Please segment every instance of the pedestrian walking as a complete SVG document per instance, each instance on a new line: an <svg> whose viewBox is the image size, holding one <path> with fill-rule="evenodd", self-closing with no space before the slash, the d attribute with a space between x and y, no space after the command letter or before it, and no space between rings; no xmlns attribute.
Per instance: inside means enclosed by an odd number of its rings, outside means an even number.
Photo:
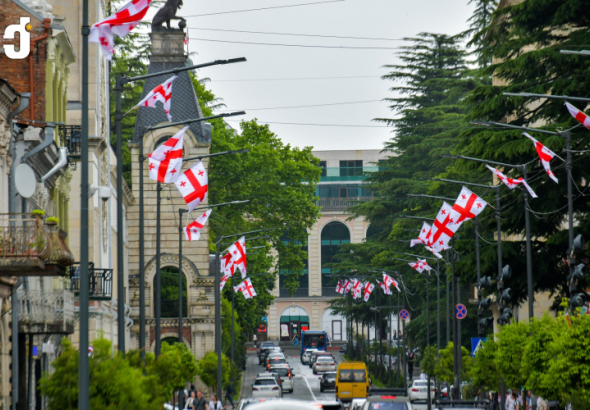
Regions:
<svg viewBox="0 0 590 410"><path fill-rule="evenodd" d="M231 382L227 385L225 394L226 404L228 400L231 404L232 408L236 408L235 407L233 400L233 396L234 390L232 383Z"/></svg>
<svg viewBox="0 0 590 410"><path fill-rule="evenodd" d="M196 391L196 396L192 403L192 410L209 410L209 407L203 395L201 390Z"/></svg>
<svg viewBox="0 0 590 410"><path fill-rule="evenodd" d="M548 404L547 400L546 400L540 396L538 396L537 401L537 410L548 410L549 407Z"/></svg>
<svg viewBox="0 0 590 410"><path fill-rule="evenodd" d="M253 342L255 347L257 347L257 337L256 333L254 334L253 335Z"/></svg>
<svg viewBox="0 0 590 410"><path fill-rule="evenodd" d="M524 410L531 410L532 406L532 393L529 389L527 392L526 399L526 409Z"/></svg>
<svg viewBox="0 0 590 410"><path fill-rule="evenodd" d="M299 345L298 336L297 338L297 333L295 333L293 338L292 341L294 346L298 346Z"/></svg>
<svg viewBox="0 0 590 410"><path fill-rule="evenodd" d="M516 410L517 401L516 400L516 393L514 392L510 392L507 397L506 402L506 410Z"/></svg>
<svg viewBox="0 0 590 410"><path fill-rule="evenodd" d="M408 371L409 379L412 380L413 378L414 363L416 358L413 352L411 352L408 357L407 366L408 364Z"/></svg>
<svg viewBox="0 0 590 410"><path fill-rule="evenodd" d="M194 399L196 398L196 392L193 390L191 390L190 393L190 397L188 397L187 401L186 401L184 409L192 409Z"/></svg>
<svg viewBox="0 0 590 410"><path fill-rule="evenodd" d="M209 410L223 410L224 408L222 403L217 397L215 394L213 394L209 403Z"/></svg>

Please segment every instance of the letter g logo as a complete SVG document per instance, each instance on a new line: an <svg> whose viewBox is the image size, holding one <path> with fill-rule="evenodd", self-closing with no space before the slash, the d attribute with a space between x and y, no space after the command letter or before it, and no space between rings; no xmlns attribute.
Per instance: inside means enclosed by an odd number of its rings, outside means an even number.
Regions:
<svg viewBox="0 0 590 410"><path fill-rule="evenodd" d="M15 59L24 59L30 54L30 34L28 28L30 31L30 17L20 17L20 24L9 25L5 30L4 39L13 40L16 32L20 33L20 42L19 51L15 51L15 45L9 44L4 44L5 53L8 58Z"/></svg>

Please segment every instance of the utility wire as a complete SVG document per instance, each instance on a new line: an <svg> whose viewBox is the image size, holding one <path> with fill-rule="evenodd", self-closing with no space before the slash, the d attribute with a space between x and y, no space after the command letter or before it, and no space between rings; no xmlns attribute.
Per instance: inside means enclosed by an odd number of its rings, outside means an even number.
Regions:
<svg viewBox="0 0 590 410"><path fill-rule="evenodd" d="M278 6L249 9L237 10L221 12L202 14L184 16L187 17L200 17L207 16L224 14L237 13L266 10L284 8L290 8L303 6L332 3L346 1L344 0L330 0L328 1L322 1L316 2L295 4L289 5Z"/></svg>
<svg viewBox="0 0 590 410"><path fill-rule="evenodd" d="M258 121L259 123L268 124L295 125L308 126L335 127L342 127L365 128L391 128L386 126L366 125L334 124L324 124L302 123L278 122L270 122L259 120ZM226 122L242 122L235 120L226 120Z"/></svg>
<svg viewBox="0 0 590 410"><path fill-rule="evenodd" d="M210 80L216 82L253 82L276 81L293 81L316 80L321 80L344 79L369 78L376 78L380 79L380 76L344 76L340 77L312 77L290 78L279 78L257 79L232 79Z"/></svg>
<svg viewBox="0 0 590 410"><path fill-rule="evenodd" d="M336 46L314 45L291 44L277 43L271 43L249 42L238 41L222 40L215 39L197 38L191 38L194 40L225 43L240 44L252 45L273 46L291 47L310 48L333 49L343 49L366 50L399 50L399 47L379 47L345 46Z"/></svg>
<svg viewBox="0 0 590 410"><path fill-rule="evenodd" d="M380 102L383 100L366 100L364 101L358 101L346 102L334 103L318 104L312 105L290 106L277 107L257 108L234 109L230 111L245 111L268 110L284 109L303 108L313 107L332 106L339 105L358 104Z"/></svg>

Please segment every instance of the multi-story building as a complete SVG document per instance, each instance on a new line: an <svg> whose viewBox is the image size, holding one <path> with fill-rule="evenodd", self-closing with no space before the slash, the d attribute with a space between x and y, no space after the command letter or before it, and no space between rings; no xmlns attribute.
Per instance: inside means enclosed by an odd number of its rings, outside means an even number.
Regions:
<svg viewBox="0 0 590 410"><path fill-rule="evenodd" d="M307 271L300 279L299 287L292 295L284 285L283 278L280 273L273 294L275 298L269 309L267 319L267 334L260 334L261 338L267 337L274 340L288 341L303 330L324 330L328 332L332 341L346 341L346 318L332 313L328 303L335 297L342 297L335 292L334 280L329 276L332 271L328 267L341 244L361 243L371 236L372 227L361 218L353 218L347 209L360 201L368 201L374 196L369 186L364 183L367 172L377 171L379 161L386 158L389 154L376 150L333 151L313 151L314 155L319 158L322 171L316 194L321 208L321 216L308 233L308 240L303 249L308 252Z"/></svg>

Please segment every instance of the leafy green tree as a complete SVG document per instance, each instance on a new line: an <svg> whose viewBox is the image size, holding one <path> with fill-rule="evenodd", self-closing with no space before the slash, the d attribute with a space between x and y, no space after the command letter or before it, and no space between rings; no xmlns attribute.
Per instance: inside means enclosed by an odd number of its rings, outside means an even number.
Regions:
<svg viewBox="0 0 590 410"><path fill-rule="evenodd" d="M446 382L450 384L454 383L454 355L453 342L449 342L447 346L439 351L440 358L436 364L434 373L439 380ZM461 380L468 380L472 365L472 359L468 351L465 347L461 347L462 360L461 375Z"/></svg>
<svg viewBox="0 0 590 410"><path fill-rule="evenodd" d="M201 359L199 361L197 367L197 374L205 385L216 390L217 386L218 357L214 351L210 351ZM222 354L222 384L225 388L230 379L231 367L229 358Z"/></svg>
<svg viewBox="0 0 590 410"><path fill-rule="evenodd" d="M496 363L505 381L507 386L517 388L526 384L526 377L522 369L522 359L530 330L529 324L524 322L513 323L509 326L503 326L497 336L497 342Z"/></svg>
<svg viewBox="0 0 590 410"><path fill-rule="evenodd" d="M491 337L484 342L482 346L477 352L473 360L473 363L470 374L473 386L484 387L496 391L500 390L502 380L500 371L497 365L496 355L498 350L498 346L494 339Z"/></svg>
<svg viewBox="0 0 590 410"><path fill-rule="evenodd" d="M491 62L489 55L483 56L483 48L485 45L485 39L493 19L493 14L497 7L497 0L470 0L468 4L473 4L475 8L473 14L468 20L469 28L461 34L468 38L467 48L475 47L474 53L477 57L477 62L480 67L487 67Z"/></svg>

